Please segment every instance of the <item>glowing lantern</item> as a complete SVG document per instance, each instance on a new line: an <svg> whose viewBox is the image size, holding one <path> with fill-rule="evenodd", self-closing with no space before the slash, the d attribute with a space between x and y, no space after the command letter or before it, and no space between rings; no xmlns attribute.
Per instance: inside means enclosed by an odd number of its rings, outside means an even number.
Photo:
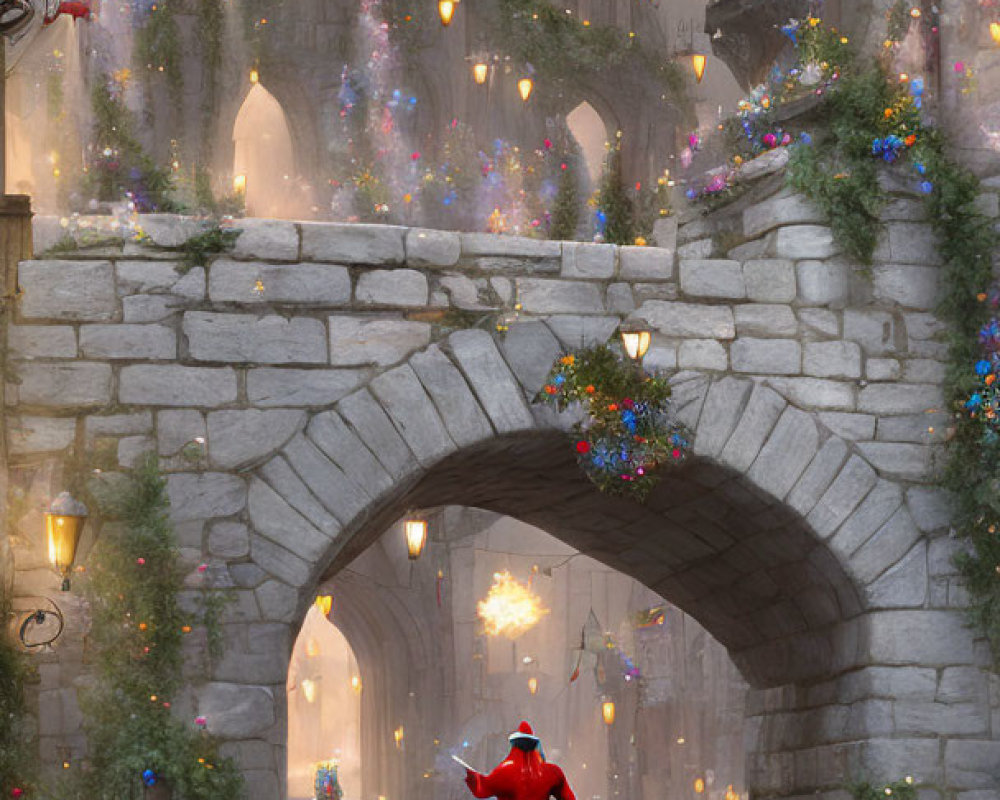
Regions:
<svg viewBox="0 0 1000 800"><path fill-rule="evenodd" d="M538 690L538 681L536 677L530 677L528 683L529 693L532 695L536 695Z"/></svg>
<svg viewBox="0 0 1000 800"><path fill-rule="evenodd" d="M250 69L249 79L251 84L255 85L259 83L259 71L255 68Z"/></svg>
<svg viewBox="0 0 1000 800"><path fill-rule="evenodd" d="M350 681L352 690L356 693L360 693L362 689L362 683L359 675L353 674Z"/></svg>
<svg viewBox="0 0 1000 800"><path fill-rule="evenodd" d="M488 74L488 65L483 62L478 62L473 65L473 76L476 84L482 85L486 82Z"/></svg>
<svg viewBox="0 0 1000 800"><path fill-rule="evenodd" d="M245 194L247 185L247 176L244 174L239 174L233 176L233 189L236 194Z"/></svg>
<svg viewBox="0 0 1000 800"><path fill-rule="evenodd" d="M410 560L415 560L419 558L425 546L427 537L427 521L420 519L407 519L404 524L406 542L407 546L408 556Z"/></svg>
<svg viewBox="0 0 1000 800"><path fill-rule="evenodd" d="M315 682L310 679L305 679L300 684L302 691L307 703L311 704L315 701L317 688Z"/></svg>
<svg viewBox="0 0 1000 800"><path fill-rule="evenodd" d="M484 622L486 633L491 636L504 635L511 639L516 638L535 626L548 611L542 607L540 598L532 592L528 584L519 582L507 570L493 575L494 581L486 598L477 604L477 614Z"/></svg>
<svg viewBox="0 0 1000 800"><path fill-rule="evenodd" d="M63 578L62 591L69 591L69 577L75 558L77 546L88 514L86 506L72 497L68 492L62 492L52 503L45 515L48 556L51 565Z"/></svg>
<svg viewBox="0 0 1000 800"><path fill-rule="evenodd" d="M614 700L606 699L602 701L602 718L604 723L609 726L614 723L616 711Z"/></svg>
<svg viewBox="0 0 1000 800"><path fill-rule="evenodd" d="M439 0L438 5L438 9L442 25L446 27L450 25L454 14L456 3L452 0Z"/></svg>
<svg viewBox="0 0 1000 800"><path fill-rule="evenodd" d="M698 794L704 793L705 787L705 781L700 777L695 779L694 784L694 791Z"/></svg>
<svg viewBox="0 0 1000 800"><path fill-rule="evenodd" d="M696 77L696 81L700 83L704 74L707 62L707 55L696 53L691 56L693 70Z"/></svg>
<svg viewBox="0 0 1000 800"><path fill-rule="evenodd" d="M315 605L325 617L329 617L333 607L333 599L332 595L318 595L315 600Z"/></svg>
<svg viewBox="0 0 1000 800"><path fill-rule="evenodd" d="M529 77L523 77L518 82L517 86L522 100L526 102L529 98L533 89L533 80Z"/></svg>
<svg viewBox="0 0 1000 800"><path fill-rule="evenodd" d="M629 359L637 362L641 360L648 350L651 340L651 332L648 324L644 320L635 319L624 322L620 328L620 333L624 349Z"/></svg>
<svg viewBox="0 0 1000 800"><path fill-rule="evenodd" d="M989 27L991 38L995 44L1000 45L1000 22L992 22Z"/></svg>
<svg viewBox="0 0 1000 800"><path fill-rule="evenodd" d="M394 730L393 734L395 745L398 749L402 749L404 741L405 733L404 728L401 724L397 729Z"/></svg>

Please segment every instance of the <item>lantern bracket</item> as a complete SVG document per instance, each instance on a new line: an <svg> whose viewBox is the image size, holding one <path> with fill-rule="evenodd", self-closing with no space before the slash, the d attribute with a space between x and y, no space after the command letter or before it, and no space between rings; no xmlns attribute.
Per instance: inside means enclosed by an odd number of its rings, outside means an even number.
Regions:
<svg viewBox="0 0 1000 800"><path fill-rule="evenodd" d="M18 629L18 637L24 649L33 649L50 645L58 639L64 630L64 616L56 603L49 598L45 598L53 609L36 609L27 613L23 619ZM30 635L33 630L43 625L50 617L56 619L57 625L54 633L47 635L47 638L36 640L32 639Z"/></svg>

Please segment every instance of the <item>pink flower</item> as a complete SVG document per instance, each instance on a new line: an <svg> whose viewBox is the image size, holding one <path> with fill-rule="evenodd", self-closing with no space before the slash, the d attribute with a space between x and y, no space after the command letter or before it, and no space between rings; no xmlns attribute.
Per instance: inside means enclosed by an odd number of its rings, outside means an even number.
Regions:
<svg viewBox="0 0 1000 800"><path fill-rule="evenodd" d="M207 726L207 721L206 717L202 716L197 716L194 721L196 725L203 727Z"/></svg>
<svg viewBox="0 0 1000 800"><path fill-rule="evenodd" d="M547 139L544 139L543 144L546 149L550 149L552 146L552 142L549 138L545 138Z"/></svg>
<svg viewBox="0 0 1000 800"><path fill-rule="evenodd" d="M411 155L411 160L416 161L420 159L421 155L419 151L414 151Z"/></svg>
<svg viewBox="0 0 1000 800"><path fill-rule="evenodd" d="M201 563L197 568L198 573L203 573L207 571L208 567L208 565L204 563Z"/></svg>
<svg viewBox="0 0 1000 800"><path fill-rule="evenodd" d="M146 564L144 557L139 557L136 559L136 563L141 566Z"/></svg>

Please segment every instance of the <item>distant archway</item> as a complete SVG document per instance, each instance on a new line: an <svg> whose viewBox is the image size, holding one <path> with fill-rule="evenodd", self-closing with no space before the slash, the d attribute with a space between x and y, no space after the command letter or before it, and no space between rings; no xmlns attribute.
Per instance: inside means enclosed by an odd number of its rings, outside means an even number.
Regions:
<svg viewBox="0 0 1000 800"><path fill-rule="evenodd" d="M292 137L285 111L277 99L259 83L252 86L237 115L233 130L234 152L233 170L234 180L245 183L247 215L286 218L301 217L308 206L308 194L302 191L297 178Z"/></svg>
<svg viewBox="0 0 1000 800"><path fill-rule="evenodd" d="M609 133L603 119L589 102L583 101L565 117L568 128L581 149L583 157L592 186L596 186L600 180L606 155Z"/></svg>

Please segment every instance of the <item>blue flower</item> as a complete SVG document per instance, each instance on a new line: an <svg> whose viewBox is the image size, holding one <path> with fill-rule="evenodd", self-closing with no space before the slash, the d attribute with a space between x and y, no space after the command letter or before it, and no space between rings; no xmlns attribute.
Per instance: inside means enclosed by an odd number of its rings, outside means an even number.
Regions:
<svg viewBox="0 0 1000 800"><path fill-rule="evenodd" d="M685 195L689 200L693 200L697 196L697 192L693 188L689 188L685 193Z"/></svg>
<svg viewBox="0 0 1000 800"><path fill-rule="evenodd" d="M980 360L975 364L975 368L976 374L980 376L984 376L990 373L991 369L991 365L989 361L985 360Z"/></svg>
<svg viewBox="0 0 1000 800"><path fill-rule="evenodd" d="M155 772L150 769L145 769L142 774L142 780L146 786L152 786L156 783L157 777Z"/></svg>
<svg viewBox="0 0 1000 800"><path fill-rule="evenodd" d="M980 393L974 393L970 398L965 404L965 408L972 410L977 408L981 406L982 400Z"/></svg>
<svg viewBox="0 0 1000 800"><path fill-rule="evenodd" d="M916 165L916 169L919 174L924 175L926 172L926 167L925 165L921 163L917 163Z"/></svg>
<svg viewBox="0 0 1000 800"><path fill-rule="evenodd" d="M553 384L560 385L564 384L566 379L565 376L560 374L553 379Z"/></svg>
<svg viewBox="0 0 1000 800"><path fill-rule="evenodd" d="M883 151L883 142L880 138L875 138L872 144L872 155L880 155Z"/></svg>
<svg viewBox="0 0 1000 800"><path fill-rule="evenodd" d="M930 194L933 190L933 184L928 181L924 181L920 183L920 190L925 194Z"/></svg>
<svg viewBox="0 0 1000 800"><path fill-rule="evenodd" d="M810 135L803 131L800 135L800 139L803 144L808 145L812 144L812 139Z"/></svg>

